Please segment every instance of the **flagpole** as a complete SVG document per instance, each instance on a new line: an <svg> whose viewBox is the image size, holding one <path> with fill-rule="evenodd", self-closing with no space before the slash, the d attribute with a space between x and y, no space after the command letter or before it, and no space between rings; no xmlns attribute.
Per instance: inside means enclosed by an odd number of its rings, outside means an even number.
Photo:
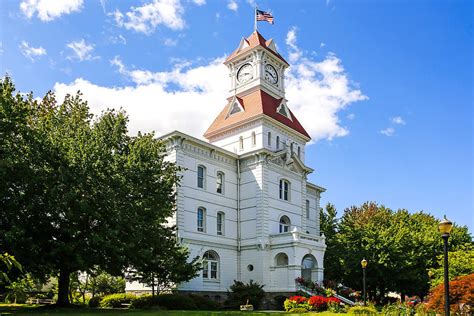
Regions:
<svg viewBox="0 0 474 316"><path fill-rule="evenodd" d="M255 4L254 19L254 32L258 31L257 30L257 4Z"/></svg>

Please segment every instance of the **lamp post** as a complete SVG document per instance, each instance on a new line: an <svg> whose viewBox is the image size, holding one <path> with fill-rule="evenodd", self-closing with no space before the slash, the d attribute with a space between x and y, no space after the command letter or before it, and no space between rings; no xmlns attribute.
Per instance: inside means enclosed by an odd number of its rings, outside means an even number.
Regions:
<svg viewBox="0 0 474 316"><path fill-rule="evenodd" d="M438 227L442 237L444 241L444 278L445 312L445 316L450 316L449 293L449 281L448 258L448 240L453 225L452 222L446 219L445 215L444 218L439 224Z"/></svg>
<svg viewBox="0 0 474 316"><path fill-rule="evenodd" d="M366 306L366 274L367 260L364 258L361 262L361 264L363 272L363 294L364 306Z"/></svg>

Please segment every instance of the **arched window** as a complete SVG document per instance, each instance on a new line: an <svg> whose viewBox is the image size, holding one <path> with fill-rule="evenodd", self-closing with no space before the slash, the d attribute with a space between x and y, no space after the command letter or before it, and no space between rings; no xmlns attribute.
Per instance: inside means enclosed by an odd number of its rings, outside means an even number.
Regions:
<svg viewBox="0 0 474 316"><path fill-rule="evenodd" d="M202 266L203 268L202 273L203 279L211 279L216 280L218 279L219 271L219 258L216 252L212 251L206 251L203 256Z"/></svg>
<svg viewBox="0 0 474 316"><path fill-rule="evenodd" d="M275 256L275 265L278 266L287 266L289 262L288 257L285 253L280 253Z"/></svg>
<svg viewBox="0 0 474 316"><path fill-rule="evenodd" d="M241 135L239 138L239 149L242 150L244 149L243 138Z"/></svg>
<svg viewBox="0 0 474 316"><path fill-rule="evenodd" d="M280 199L282 199L286 201L289 201L290 195L290 183L286 180L282 179L280 180L279 189L279 195Z"/></svg>
<svg viewBox="0 0 474 316"><path fill-rule="evenodd" d="M268 132L267 140L268 146L271 146L271 132Z"/></svg>
<svg viewBox="0 0 474 316"><path fill-rule="evenodd" d="M283 216L280 218L279 225L279 231L280 233L284 233L289 232L291 223L289 218L287 216Z"/></svg>
<svg viewBox="0 0 474 316"><path fill-rule="evenodd" d="M225 227L225 214L222 212L218 212L217 215L217 235L224 235Z"/></svg>
<svg viewBox="0 0 474 316"><path fill-rule="evenodd" d="M197 184L198 188L205 188L205 181L206 171L206 167L199 165L197 171Z"/></svg>
<svg viewBox="0 0 474 316"><path fill-rule="evenodd" d="M255 146L256 144L256 133L254 132L252 132L251 136L252 142L252 146Z"/></svg>
<svg viewBox="0 0 474 316"><path fill-rule="evenodd" d="M310 216L310 201L308 200L306 200L306 218L309 218Z"/></svg>
<svg viewBox="0 0 474 316"><path fill-rule="evenodd" d="M278 135L276 138L276 149L279 149L280 147L280 139Z"/></svg>
<svg viewBox="0 0 474 316"><path fill-rule="evenodd" d="M197 231L200 232L205 232L206 226L206 209L203 207L199 207L197 211Z"/></svg>
<svg viewBox="0 0 474 316"><path fill-rule="evenodd" d="M224 183L225 177L223 172L219 171L218 173L217 171L216 182L216 192L222 194L224 193Z"/></svg>
<svg viewBox="0 0 474 316"><path fill-rule="evenodd" d="M312 281L312 270L316 268L317 268L317 262L314 256L310 254L308 254L303 257L301 265L301 276L306 280Z"/></svg>

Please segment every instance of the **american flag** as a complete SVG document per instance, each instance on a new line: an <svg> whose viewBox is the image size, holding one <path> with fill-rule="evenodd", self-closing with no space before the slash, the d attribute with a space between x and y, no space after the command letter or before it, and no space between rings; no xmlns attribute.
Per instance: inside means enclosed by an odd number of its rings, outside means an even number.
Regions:
<svg viewBox="0 0 474 316"><path fill-rule="evenodd" d="M256 12L256 20L259 21L266 21L270 23L270 24L274 24L274 18L271 13L263 11L257 9Z"/></svg>

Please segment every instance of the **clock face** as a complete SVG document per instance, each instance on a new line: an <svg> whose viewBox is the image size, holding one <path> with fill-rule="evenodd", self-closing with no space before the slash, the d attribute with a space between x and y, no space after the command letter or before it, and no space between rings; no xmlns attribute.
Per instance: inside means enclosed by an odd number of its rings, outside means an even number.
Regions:
<svg viewBox="0 0 474 316"><path fill-rule="evenodd" d="M264 79L273 84L276 84L278 81L278 75L276 69L270 64L266 64L264 68L265 72L265 74Z"/></svg>
<svg viewBox="0 0 474 316"><path fill-rule="evenodd" d="M244 83L252 79L253 77L253 68L251 64L247 63L248 64L244 64L238 71L237 75L237 79L239 82L240 83Z"/></svg>

